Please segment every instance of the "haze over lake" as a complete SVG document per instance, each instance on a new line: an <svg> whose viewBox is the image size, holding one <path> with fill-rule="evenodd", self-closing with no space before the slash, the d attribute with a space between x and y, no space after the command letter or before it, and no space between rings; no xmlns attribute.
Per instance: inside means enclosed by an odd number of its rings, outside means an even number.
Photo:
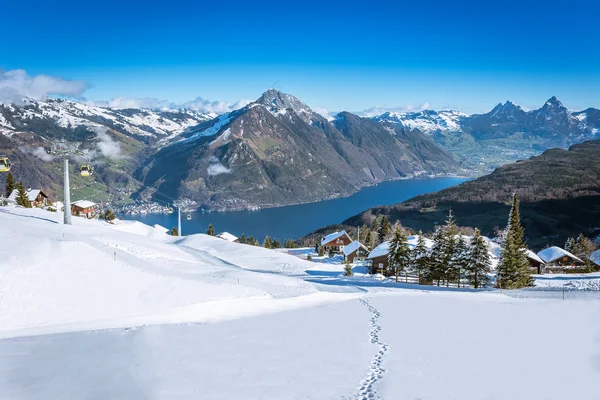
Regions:
<svg viewBox="0 0 600 400"><path fill-rule="evenodd" d="M364 188L351 196L344 198L339 198L312 203L249 211L213 212L191 212L192 220L186 220L187 213L182 215L182 234L202 233L206 231L208 224L212 223L217 233L227 231L239 237L242 233L253 236L262 242L266 235L283 240L287 238L297 239L319 228L329 225L338 223L371 207L379 205L388 205L400 202L421 194L433 192L457 185L468 179L462 178L437 178L433 179L422 179L400 180L384 182L377 185ZM124 215L125 219L137 220L149 225L158 224L167 228L177 227L177 213L168 214Z"/></svg>

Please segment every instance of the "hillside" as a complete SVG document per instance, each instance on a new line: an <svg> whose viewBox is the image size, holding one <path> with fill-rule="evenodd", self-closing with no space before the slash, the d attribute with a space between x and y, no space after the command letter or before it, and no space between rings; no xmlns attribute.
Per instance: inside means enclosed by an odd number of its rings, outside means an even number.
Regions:
<svg viewBox="0 0 600 400"><path fill-rule="evenodd" d="M551 149L536 157L500 167L490 174L435 193L418 196L397 205L373 208L343 222L343 226L355 226L370 222L374 215L387 215L393 220L400 220L402 224L417 230L431 231L436 224L443 223L450 207L453 211L459 225L479 227L484 234L494 236L495 230L505 226L510 206L509 201L513 192L517 192L521 200L521 212L529 243L534 248L551 244L563 245L566 237L582 233L597 236L600 224L600 141L589 141L584 143L572 146L569 150Z"/></svg>
<svg viewBox="0 0 600 400"><path fill-rule="evenodd" d="M564 399L576 392L579 400L596 399L594 352L599 330L597 318L600 308L597 293L600 275L537 277L541 288L516 291L479 290L421 286L356 273L353 277L342 276L343 264L314 263L283 252L226 241L200 234L180 238L166 235L164 229L133 222L108 223L74 217L72 227L59 223L62 215L35 209L0 207L0 233L4 246L0 247L0 310L0 393L6 399L150 399L203 398L212 399L275 400L289 398L321 399L426 398L431 392L444 393L444 397L477 400L484 398L520 398L515 393L534 393L545 399ZM553 287L580 287L587 290L567 290L565 300L560 300L561 292L543 288L550 281ZM504 341L501 352L465 351L469 346L478 349ZM566 367L561 373L562 384L555 386L557 363ZM522 338L524 332L536 335L535 345ZM493 385L499 379L512 385ZM565 345L564 338L577 337Z"/></svg>
<svg viewBox="0 0 600 400"><path fill-rule="evenodd" d="M456 173L460 168L450 155L422 134L398 135L375 122L349 113L342 113L332 122L325 119L295 97L270 89L256 101L239 110L221 116L187 131L180 140L170 143L149 159L136 175L149 189L139 195L152 195L154 189L173 197L191 198L206 207L228 209L276 206L313 201L350 194L367 185L381 181L423 175Z"/></svg>

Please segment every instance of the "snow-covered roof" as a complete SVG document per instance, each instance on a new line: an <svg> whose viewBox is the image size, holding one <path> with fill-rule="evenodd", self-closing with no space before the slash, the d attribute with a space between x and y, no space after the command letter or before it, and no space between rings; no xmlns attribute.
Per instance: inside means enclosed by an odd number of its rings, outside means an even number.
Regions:
<svg viewBox="0 0 600 400"><path fill-rule="evenodd" d="M82 208L88 208L96 206L97 204L93 202L86 200L81 200L73 202L72 201L71 205L75 205Z"/></svg>
<svg viewBox="0 0 600 400"><path fill-rule="evenodd" d="M344 255L348 256L361 247L366 250L369 250L366 246L356 240L344 247L343 251Z"/></svg>
<svg viewBox="0 0 600 400"><path fill-rule="evenodd" d="M384 242L380 244L374 249L369 253L368 258L370 259L378 257L387 255L389 251L389 248L390 242Z"/></svg>
<svg viewBox="0 0 600 400"><path fill-rule="evenodd" d="M347 234L345 230L340 231L336 232L335 232L328 235L324 237L321 241L321 245L323 245L341 237L345 235L346 237L347 235L349 239L350 238L348 234Z"/></svg>
<svg viewBox="0 0 600 400"><path fill-rule="evenodd" d="M545 263L537 254L532 251L528 249L526 251L526 256L531 259L540 263L545 264Z"/></svg>
<svg viewBox="0 0 600 400"><path fill-rule="evenodd" d="M232 242L234 242L238 240L238 239L239 238L234 235L227 232L223 232L219 234L218 233L217 237L224 240Z"/></svg>
<svg viewBox="0 0 600 400"><path fill-rule="evenodd" d="M583 263L583 261L571 253L561 248L556 246L552 246L537 253L537 254L544 262L549 263L554 261L565 256L573 259Z"/></svg>
<svg viewBox="0 0 600 400"><path fill-rule="evenodd" d="M590 260L597 265L600 265L600 250L597 250L592 253L591 254L589 257Z"/></svg>
<svg viewBox="0 0 600 400"><path fill-rule="evenodd" d="M409 247L411 250L415 248L417 244L419 239L419 235L412 235L408 237L408 241ZM430 249L432 248L434 243L433 240L423 237L425 246L426 248Z"/></svg>
<svg viewBox="0 0 600 400"><path fill-rule="evenodd" d="M31 202L35 201L38 195L40 194L41 190L39 189L28 189L26 192L28 198ZM14 189L8 198L9 201L16 202L16 199L18 195L18 190Z"/></svg>

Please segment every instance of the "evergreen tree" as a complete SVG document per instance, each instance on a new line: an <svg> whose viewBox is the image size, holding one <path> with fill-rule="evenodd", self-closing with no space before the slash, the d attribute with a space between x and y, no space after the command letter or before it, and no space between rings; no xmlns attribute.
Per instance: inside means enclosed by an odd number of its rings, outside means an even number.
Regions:
<svg viewBox="0 0 600 400"><path fill-rule="evenodd" d="M319 246L319 251L318 253L319 257L323 257L324 255L324 248L323 246Z"/></svg>
<svg viewBox="0 0 600 400"><path fill-rule="evenodd" d="M15 181L13 176L12 173L8 172L5 182L5 197L7 197L7 199L16 187Z"/></svg>
<svg viewBox="0 0 600 400"><path fill-rule="evenodd" d="M281 247L281 242L277 239L273 239L272 244L272 248L281 248L282 246Z"/></svg>
<svg viewBox="0 0 600 400"><path fill-rule="evenodd" d="M19 181L16 186L16 188L18 191L16 199L16 203L21 206L27 208L31 208L31 203L28 198L27 193L21 181Z"/></svg>
<svg viewBox="0 0 600 400"><path fill-rule="evenodd" d="M381 243L385 242L390 233L391 229L391 225L389 220L387 216L383 216L382 219L381 224L379 227L378 235L378 239L379 243Z"/></svg>
<svg viewBox="0 0 600 400"><path fill-rule="evenodd" d="M371 230L367 230L367 232L365 236L365 243L364 243L369 249L373 249L374 247L374 243L372 235Z"/></svg>
<svg viewBox="0 0 600 400"><path fill-rule="evenodd" d="M369 231L369 227L365 224L363 224L360 229L360 236L358 239L358 241L364 244L368 241L366 241L367 232Z"/></svg>
<svg viewBox="0 0 600 400"><path fill-rule="evenodd" d="M174 236L178 236L178 229L177 227L173 227L170 232L170 235Z"/></svg>
<svg viewBox="0 0 600 400"><path fill-rule="evenodd" d="M380 227L380 225L377 217L375 217L372 224L373 239L374 243L375 241L374 246L378 244L379 244L378 239L378 234Z"/></svg>
<svg viewBox="0 0 600 400"><path fill-rule="evenodd" d="M411 252L411 269L418 274L418 280L420 284L423 282L423 277L429 265L428 260L428 253L429 253L424 240L423 234L420 230L418 234L418 239L417 243L415 247Z"/></svg>
<svg viewBox="0 0 600 400"><path fill-rule="evenodd" d="M446 228L446 234L449 236L454 236L458 234L458 229L456 225L455 219L452 212L452 211L451 207L449 210L448 217L446 221L445 230Z"/></svg>
<svg viewBox="0 0 600 400"><path fill-rule="evenodd" d="M504 240L502 246L500 259L497 270L496 281L497 287L505 289L514 289L533 285L533 280L530 273L530 265L526 255L526 249L524 239L524 231L520 221L519 210L519 201L516 192L513 196L513 203L510 212Z"/></svg>
<svg viewBox="0 0 600 400"><path fill-rule="evenodd" d="M209 224L208 228L207 229L206 234L211 236L215 236L215 233L214 228L212 224Z"/></svg>
<svg viewBox="0 0 600 400"><path fill-rule="evenodd" d="M572 253L575 254L575 239L571 237L569 237L565 243L564 249L567 251Z"/></svg>
<svg viewBox="0 0 600 400"><path fill-rule="evenodd" d="M459 288L460 286L460 280L468 265L469 247L466 241L463 236L459 236L456 241L456 245L452 261L450 265L449 275L448 279L452 281L456 281Z"/></svg>
<svg viewBox="0 0 600 400"><path fill-rule="evenodd" d="M445 266L447 242L447 238L445 234L445 230L440 226L435 232L432 239L433 240L433 244L428 262L428 267L426 271L425 279L432 282L436 281L438 286L440 286L440 282L445 274Z"/></svg>
<svg viewBox="0 0 600 400"><path fill-rule="evenodd" d="M397 282L400 275L410 264L410 250L406 236L400 227L396 227L393 233L393 237L389 245L388 260L391 270L394 274Z"/></svg>
<svg viewBox="0 0 600 400"><path fill-rule="evenodd" d="M117 218L116 217L116 216L112 210L108 209L105 213L104 215L104 219L109 222Z"/></svg>
<svg viewBox="0 0 600 400"><path fill-rule="evenodd" d="M487 274L490 271L491 263L487 244L478 229L476 229L475 234L471 240L468 255L468 263L465 272L466 277L470 285L475 288L484 287L489 281Z"/></svg>
<svg viewBox="0 0 600 400"><path fill-rule="evenodd" d="M306 259L308 260L306 261L312 261L312 257L311 254L308 254Z"/></svg>
<svg viewBox="0 0 600 400"><path fill-rule="evenodd" d="M572 240L572 244L570 249L564 248L585 262L588 272L593 272L595 268L595 264L589 258L592 252L596 250L597 246L591 240L580 233L578 237Z"/></svg>
<svg viewBox="0 0 600 400"><path fill-rule="evenodd" d="M246 240L246 243L250 245L254 245L254 240L253 236L248 236Z"/></svg>
<svg viewBox="0 0 600 400"><path fill-rule="evenodd" d="M270 249L273 248L273 244L271 238L267 235L264 240L263 245L263 247Z"/></svg>
<svg viewBox="0 0 600 400"><path fill-rule="evenodd" d="M244 233L243 232L240 238L240 243L246 244L247 242L246 234Z"/></svg>
<svg viewBox="0 0 600 400"><path fill-rule="evenodd" d="M344 272L344 276L352 276L353 274L352 267L349 261L346 260L345 263Z"/></svg>

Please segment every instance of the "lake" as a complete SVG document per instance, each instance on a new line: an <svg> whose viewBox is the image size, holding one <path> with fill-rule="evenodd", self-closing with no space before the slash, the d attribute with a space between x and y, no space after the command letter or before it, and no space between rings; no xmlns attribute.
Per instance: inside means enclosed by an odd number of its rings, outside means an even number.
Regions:
<svg viewBox="0 0 600 400"><path fill-rule="evenodd" d="M328 225L340 223L346 219L374 206L395 204L421 194L433 192L462 183L469 179L461 178L435 178L433 179L420 179L400 180L383 182L377 185L366 187L349 197L332 199L319 202L250 211L208 212L191 212L192 220L186 220L187 213L182 213L182 234L189 234L205 232L209 223L212 223L216 232L227 231L239 237L242 233L253 236L262 242L266 234L281 241L287 238L296 239ZM136 220L149 225L158 224L170 229L177 226L177 213L169 214L125 215L125 219Z"/></svg>

